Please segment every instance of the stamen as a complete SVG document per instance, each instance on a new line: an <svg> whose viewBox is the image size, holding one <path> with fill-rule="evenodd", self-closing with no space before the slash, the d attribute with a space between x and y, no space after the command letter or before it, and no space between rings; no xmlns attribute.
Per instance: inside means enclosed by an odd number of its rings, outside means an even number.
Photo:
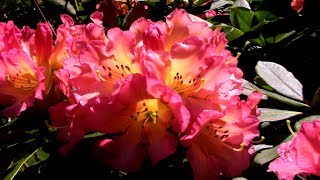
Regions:
<svg viewBox="0 0 320 180"><path fill-rule="evenodd" d="M202 87L205 82L205 79L203 78L201 79L199 80L201 81L196 81L192 83L194 84L182 84L175 86L174 87L175 90L179 93L191 93L199 91Z"/></svg>
<svg viewBox="0 0 320 180"><path fill-rule="evenodd" d="M27 78L23 75L24 76L20 76L17 72L16 76L10 77L10 75L6 74L5 77L6 80L12 84L14 88L22 89L27 91L30 90L34 89L37 85L39 83L35 80L28 78Z"/></svg>
<svg viewBox="0 0 320 180"><path fill-rule="evenodd" d="M151 117L147 117L144 122L143 127L144 127L150 118Z"/></svg>
<svg viewBox="0 0 320 180"><path fill-rule="evenodd" d="M241 54L242 53L238 52L236 57L230 60L225 63L227 65L235 61L240 57Z"/></svg>
<svg viewBox="0 0 320 180"><path fill-rule="evenodd" d="M103 81L106 81L106 79L101 76L101 72L98 70L96 70L96 73L99 79Z"/></svg>
<svg viewBox="0 0 320 180"><path fill-rule="evenodd" d="M242 143L240 144L240 148L232 148L234 151L239 152L243 150L245 146L245 145L246 144Z"/></svg>
<svg viewBox="0 0 320 180"><path fill-rule="evenodd" d="M6 80L11 82L13 80L11 80L9 75L6 75Z"/></svg>
<svg viewBox="0 0 320 180"><path fill-rule="evenodd" d="M290 120L286 120L286 122L288 129L293 136L295 136L296 135L294 131L292 129L290 125Z"/></svg>
<svg viewBox="0 0 320 180"><path fill-rule="evenodd" d="M264 141L265 139L264 135L263 137L262 135L259 140L256 141L252 140L251 142L255 144L258 144Z"/></svg>
<svg viewBox="0 0 320 180"><path fill-rule="evenodd" d="M63 52L65 56L69 58L70 57L67 52L68 51L65 51Z"/></svg>
<svg viewBox="0 0 320 180"><path fill-rule="evenodd" d="M147 114L147 116L151 118L152 119L154 124L156 124L158 115L157 116L157 112L153 112L149 111Z"/></svg>

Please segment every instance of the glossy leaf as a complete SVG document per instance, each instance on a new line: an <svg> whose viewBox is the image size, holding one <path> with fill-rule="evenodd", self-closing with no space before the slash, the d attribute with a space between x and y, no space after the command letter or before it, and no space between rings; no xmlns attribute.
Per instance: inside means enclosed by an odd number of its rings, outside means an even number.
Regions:
<svg viewBox="0 0 320 180"><path fill-rule="evenodd" d="M76 14L76 10L70 2L71 1L59 0L43 0L45 3L46 1L54 5L59 6L66 9L70 14L74 15Z"/></svg>
<svg viewBox="0 0 320 180"><path fill-rule="evenodd" d="M237 7L238 8L231 8L230 13L230 20L232 25L236 27L239 27L240 30L244 32L248 32L250 30L251 26L254 16L254 12L245 8L241 8Z"/></svg>
<svg viewBox="0 0 320 180"><path fill-rule="evenodd" d="M254 12L256 18L259 24L260 23L265 21L270 22L268 21L273 21L277 19L278 19L278 17L269 11L261 10L259 11Z"/></svg>
<svg viewBox="0 0 320 180"><path fill-rule="evenodd" d="M291 98L301 101L303 100L302 84L296 79L292 73L288 71L282 66L276 63L272 62L262 61L258 61L257 65L256 65L255 69L258 75L270 86L278 92Z"/></svg>
<svg viewBox="0 0 320 180"><path fill-rule="evenodd" d="M251 8L249 4L246 0L236 0L233 6L234 7L241 7L251 10Z"/></svg>
<svg viewBox="0 0 320 180"><path fill-rule="evenodd" d="M270 44L275 44L290 36L295 33L294 29L293 31L291 31L287 33L278 34L278 35L271 37L269 37L265 39L267 43L268 42Z"/></svg>
<svg viewBox="0 0 320 180"><path fill-rule="evenodd" d="M301 102L291 99L286 97L269 91L259 88L253 84L251 83L249 83L249 87L250 86L255 89L263 93L269 97L276 100L284 103L290 105L297 107L306 107L310 108L310 106Z"/></svg>
<svg viewBox="0 0 320 180"><path fill-rule="evenodd" d="M252 92L256 90L256 89L253 88L247 80L244 80L244 81L243 85L242 85L244 89L242 93L242 94L247 96L252 93ZM268 96L264 95L262 97L263 100L267 100L268 98Z"/></svg>
<svg viewBox="0 0 320 180"><path fill-rule="evenodd" d="M253 145L254 151L255 152L265 149L269 149L273 147L273 145L259 144L255 145Z"/></svg>
<svg viewBox="0 0 320 180"><path fill-rule="evenodd" d="M274 89L267 84L260 76L256 76L254 79L255 84L256 84L260 87L261 87L266 90L270 91L274 91Z"/></svg>
<svg viewBox="0 0 320 180"><path fill-rule="evenodd" d="M256 45L261 46L265 46L266 44L265 40L262 34L260 33L258 38L248 40L250 41L250 42Z"/></svg>
<svg viewBox="0 0 320 180"><path fill-rule="evenodd" d="M211 27L215 28L220 27L226 35L226 38L229 40L227 41L232 41L239 38L240 37L245 33L240 30L234 27L224 24L219 24L221 25L215 25Z"/></svg>
<svg viewBox="0 0 320 180"><path fill-rule="evenodd" d="M266 108L259 108L259 109L261 112L260 116L258 118L261 122L270 121L275 121L284 120L291 117L301 114L303 113L301 112L285 110L276 109Z"/></svg>
<svg viewBox="0 0 320 180"><path fill-rule="evenodd" d="M229 4L233 4L234 2L233 1L221 0L216 0L218 1L213 1L211 4L210 9L217 9L225 5Z"/></svg>

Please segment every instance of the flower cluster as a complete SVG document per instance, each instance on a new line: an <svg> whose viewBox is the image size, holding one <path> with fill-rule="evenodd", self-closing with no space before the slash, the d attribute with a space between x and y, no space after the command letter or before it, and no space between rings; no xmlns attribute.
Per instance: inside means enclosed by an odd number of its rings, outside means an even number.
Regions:
<svg viewBox="0 0 320 180"><path fill-rule="evenodd" d="M57 100L48 105L51 119L51 125L58 128L58 139L64 143L61 152L66 153L88 133L97 132L111 135L97 143L96 153L101 160L113 168L128 172L138 171L147 160L154 165L165 158L175 153L178 146L183 146L186 150L186 156L193 169L195 179L216 179L221 176L228 177L240 175L249 165L250 156L253 152L252 139L259 136L257 116L260 114L256 107L262 95L256 91L249 95L247 101L241 100L239 95L242 93L243 73L237 66L238 59L231 54L226 48L227 41L220 29L212 30L203 22L193 22L185 11L177 9L166 18L166 22L155 22L142 18L136 20L126 32L116 27L108 30L106 34L102 25L102 13L96 12L91 15L92 23L85 25L75 25L71 17L65 15L61 16L63 24L58 27L55 41L47 23L39 23L36 31L26 27L20 30L11 22L0 24L0 89L1 103L7 107L2 113L9 117L17 116L36 102L44 102L53 97Z"/></svg>

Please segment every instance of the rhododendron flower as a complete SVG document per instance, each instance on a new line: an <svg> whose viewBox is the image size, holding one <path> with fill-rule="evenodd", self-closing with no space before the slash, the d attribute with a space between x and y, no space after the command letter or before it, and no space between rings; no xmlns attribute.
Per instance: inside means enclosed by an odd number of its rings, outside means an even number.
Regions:
<svg viewBox="0 0 320 180"><path fill-rule="evenodd" d="M131 26L130 31L135 32L138 44L141 47L139 56L135 56L138 62L144 66L141 66L144 75L153 77L161 80L171 87L188 101L192 100L188 98L195 98L201 101L210 101L216 104L217 108L223 109L228 103L231 97L240 94L242 90L241 86L243 73L240 69L236 67L237 63L237 57L233 57L229 51L225 49L227 41L224 34L218 29L212 31L206 23L192 22L187 13L183 10L176 10L168 16L166 23L162 22L158 22L154 23L148 20L141 19L137 21ZM195 103L188 103L191 105Z"/></svg>
<svg viewBox="0 0 320 180"><path fill-rule="evenodd" d="M255 92L248 96L247 102L243 101L239 101L238 97L234 97L230 102L224 112L220 112L212 110L203 111L198 117L197 121L193 123L191 128L187 131L185 136L181 140L182 144L188 148L187 157L193 169L195 179L203 180L206 179L218 179L221 177L231 177L240 175L242 171L249 167L250 156L253 152L251 142L254 137L259 136L258 128L259 122L257 118L258 113L256 106L262 95L261 93Z"/></svg>
<svg viewBox="0 0 320 180"><path fill-rule="evenodd" d="M13 49L6 52L1 52L0 63L0 93L3 95L13 97L10 99L14 99L14 102L5 102L1 101L2 104L11 104L11 106L7 107L3 112L6 116L11 117L17 116L23 111L27 108L33 105L35 99L41 99L43 98L42 94L45 89L44 82L44 71L43 67L37 67L36 63L23 51L17 49Z"/></svg>
<svg viewBox="0 0 320 180"><path fill-rule="evenodd" d="M92 70L88 64L82 64L78 62L76 58L67 58L64 62L64 68L59 70L54 73L59 80L58 85L60 89L67 98L70 104L77 104L76 96L84 96L87 94L96 93L96 95L104 96L106 97L111 95L113 91L115 82L111 81L101 81L97 76L96 72ZM93 98L93 96L88 96Z"/></svg>
<svg viewBox="0 0 320 180"><path fill-rule="evenodd" d="M291 6L293 10L295 10L298 14L303 8L304 4L304 0L292 0L291 2Z"/></svg>
<svg viewBox="0 0 320 180"><path fill-rule="evenodd" d="M268 172L269 171L275 172L279 179L283 179L287 180L294 179L295 175L303 175L301 176L313 175L320 176L320 146L319 148L320 140L320 120L315 120L312 122L303 122L300 130L294 137L291 141L281 144L278 150L280 157L270 163Z"/></svg>
<svg viewBox="0 0 320 180"><path fill-rule="evenodd" d="M59 88L68 99L64 102L59 103L49 109L53 126L60 127L58 135L65 145L60 150L65 153L69 150L88 133L99 132L108 135L106 139L102 140L96 149L97 156L107 164L117 169L129 172L140 170L144 162L149 161L154 165L175 152L180 140L188 150L188 158L193 168L196 179L219 178L221 175L227 177L238 175L249 165L249 159L252 152L251 140L259 134L257 129L259 122L257 118L259 111L255 108L261 97L260 93L254 93L249 96L247 102L241 101L238 96L242 90L242 72L237 66L237 59L226 48L227 41L224 34L218 29L212 31L206 23L192 22L185 10L176 10L168 16L166 22L154 22L142 18L133 23L129 30L123 31L118 28L113 28L108 31L106 37L102 35L101 22L102 14L96 13L92 15L93 25L84 27L74 26L72 19L66 15L62 17L64 24L59 27L56 48L61 52L65 49L66 56L55 56L57 61L48 61L58 65L54 73L59 81ZM230 160L237 160L242 162L241 168ZM88 28L97 33L87 34Z"/></svg>
<svg viewBox="0 0 320 180"><path fill-rule="evenodd" d="M184 132L187 126L189 118L189 114L187 110L182 104L180 96L160 81L143 77L143 76L136 74L128 77L126 81L114 92L118 92L113 97L113 107L107 108L100 112L96 111L102 120L107 114L108 116L101 123L101 130L106 133L122 133L114 138L103 140L100 144L101 149L97 152L103 160L114 168L130 172L139 170L144 162L148 159L154 164L174 153L178 142L178 134Z"/></svg>
<svg viewBox="0 0 320 180"><path fill-rule="evenodd" d="M135 73L141 73L140 65L138 61L133 59L136 47L135 34L129 31L123 31L118 28L111 28L107 33L108 42L102 41L91 41L83 51L80 55L80 64L87 64L91 67L92 71L96 72L98 78L102 81L108 82L112 84L116 81L129 75Z"/></svg>

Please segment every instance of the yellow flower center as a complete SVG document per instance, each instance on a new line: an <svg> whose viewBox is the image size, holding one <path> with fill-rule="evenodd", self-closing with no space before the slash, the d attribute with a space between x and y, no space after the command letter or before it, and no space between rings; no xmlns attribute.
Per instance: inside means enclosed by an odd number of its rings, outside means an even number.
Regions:
<svg viewBox="0 0 320 180"><path fill-rule="evenodd" d="M203 85L205 81L205 79L200 77L202 76L200 75L198 75L194 77L184 78L178 71L173 78L174 79L170 81L169 84L177 93L181 94L190 95L195 92L199 91Z"/></svg>
<svg viewBox="0 0 320 180"><path fill-rule="evenodd" d="M22 74L16 73L15 75L11 75L7 74L6 76L6 80L11 83L14 88L21 89L27 91L32 90L37 87L38 83L38 82L35 76L30 74L31 73L26 73Z"/></svg>
<svg viewBox="0 0 320 180"><path fill-rule="evenodd" d="M122 64L112 59L109 59L103 63L102 67L104 71L105 76L103 77L101 72L98 70L96 70L96 72L100 80L105 81L115 81L124 77L126 77L130 75L131 74L139 72L138 68L133 64L129 65Z"/></svg>
<svg viewBox="0 0 320 180"><path fill-rule="evenodd" d="M130 118L140 123L140 121L143 128L147 123L149 123L150 122L155 124L159 123L159 119L162 122L167 121L171 119L171 115L170 111L166 105L162 103L157 99L145 99L147 100L139 101L136 105L135 112L130 115ZM161 120L160 118L161 116Z"/></svg>

